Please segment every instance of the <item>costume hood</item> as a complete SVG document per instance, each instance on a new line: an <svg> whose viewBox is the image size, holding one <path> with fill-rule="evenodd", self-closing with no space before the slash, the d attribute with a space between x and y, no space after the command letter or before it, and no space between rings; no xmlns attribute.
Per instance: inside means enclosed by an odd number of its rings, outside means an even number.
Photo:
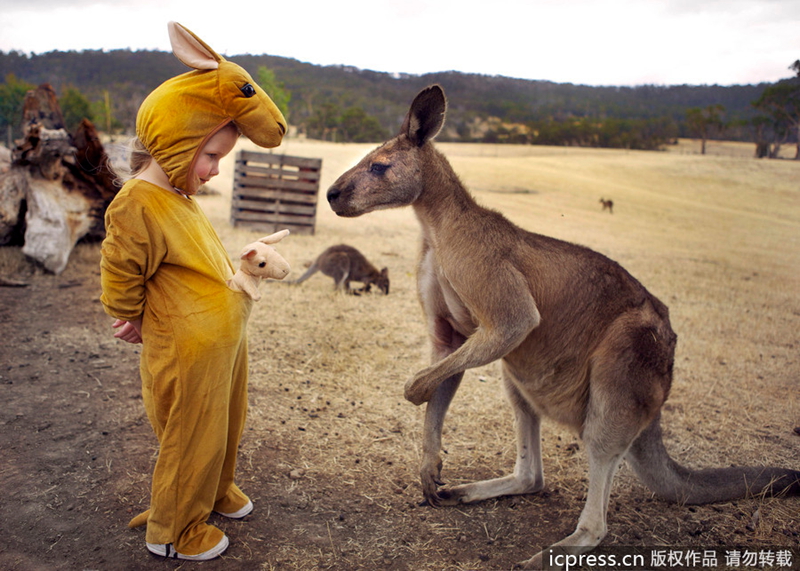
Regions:
<svg viewBox="0 0 800 571"><path fill-rule="evenodd" d="M193 172L198 153L209 137L231 122L235 123L243 134L259 146L269 148L279 146L288 126L281 112L261 87L257 85L243 68L225 60L193 33L176 22L169 22L168 27L173 53L182 62L194 70L167 80L154 90L143 102L138 112L136 125L137 135L151 155L166 173L172 185L188 194L196 193L201 182Z"/></svg>

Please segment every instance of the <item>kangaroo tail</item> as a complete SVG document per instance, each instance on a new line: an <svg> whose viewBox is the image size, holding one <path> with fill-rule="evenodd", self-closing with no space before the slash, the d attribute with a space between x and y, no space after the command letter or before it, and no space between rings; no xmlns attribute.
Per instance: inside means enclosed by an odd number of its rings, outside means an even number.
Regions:
<svg viewBox="0 0 800 571"><path fill-rule="evenodd" d="M301 283L309 279L312 275L318 271L318 267L316 262L310 265L304 274L301 275L298 279L289 281L284 281L284 283L292 285L296 285Z"/></svg>
<svg viewBox="0 0 800 571"><path fill-rule="evenodd" d="M626 457L635 472L647 487L657 495L669 501L685 504L698 504L727 501L763 494L772 495L800 495L800 471L773 467L733 467L692 470L681 466L670 457L663 443L659 416L639 435L630 448Z"/></svg>

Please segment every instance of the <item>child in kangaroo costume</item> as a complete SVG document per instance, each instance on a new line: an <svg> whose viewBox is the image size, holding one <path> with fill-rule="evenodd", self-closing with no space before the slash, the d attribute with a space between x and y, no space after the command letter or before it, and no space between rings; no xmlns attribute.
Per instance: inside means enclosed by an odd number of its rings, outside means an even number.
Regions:
<svg viewBox="0 0 800 571"><path fill-rule="evenodd" d="M137 116L137 136L148 156L137 164L132 156L133 178L126 182L107 210L101 265L102 301L105 311L115 319L115 337L133 343L143 343L140 367L144 406L159 442L159 454L153 474L150 509L131 520L129 527L147 524L146 547L156 555L189 560L206 560L219 556L230 544L226 534L206 522L212 511L230 518L241 518L252 512L253 504L234 482L237 450L246 417L248 370L246 327L253 301L247 293L228 285L234 274L231 260L212 226L192 195L218 172L218 161L233 149L240 132L264 148L280 145L287 123L275 104L241 67L225 60L189 30L172 21L168 26L174 55L194 70L165 81L144 100Z"/></svg>

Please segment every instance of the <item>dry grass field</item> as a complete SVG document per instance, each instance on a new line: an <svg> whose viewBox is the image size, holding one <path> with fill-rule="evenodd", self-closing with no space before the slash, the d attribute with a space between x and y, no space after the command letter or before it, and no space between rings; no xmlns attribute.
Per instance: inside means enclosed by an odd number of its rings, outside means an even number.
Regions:
<svg viewBox="0 0 800 571"><path fill-rule="evenodd" d="M423 508L417 478L422 410L402 400L403 385L412 373L426 364L429 352L414 279L419 241L417 223L410 209L376 212L357 219L337 219L322 198L329 184L375 145L347 145L290 139L276 152L324 159L316 235L290 235L277 248L293 266L292 280L327 246L343 242L357 247L378 267L390 267L391 295L348 296L334 293L332 280L319 274L299 286L264 283L250 322L251 410L240 454L240 485L253 498L257 511L242 522L217 522L233 541L223 559L202 564L158 562L145 551L143 530L127 530L127 519L148 505L149 476L157 448L139 398L136 348L112 340L110 323L97 302L99 245L80 244L63 275L52 277L29 265L16 248L0 249L0 275L29 282L28 288L0 288L0 385L5 406L0 408L0 472L6 491L0 506L0 568L14 570L168 568L218 570L296 569L505 570L574 530L586 490L586 462L578 437L545 420L543 432L546 493L452 508ZM670 307L672 325L679 337L673 388L663 415L667 446L674 458L690 467L738 464L800 466L800 246L800 161L752 160L752 145L718 144L706 157L692 153L688 143L666 152L453 144L439 145L481 204L499 210L523 228L591 247L618 261ZM623 465L612 492L607 543L628 546L694 546L797 547L800 540L800 499L757 498L709 506L682 507L656 500ZM515 456L513 431L496 363L467 373L446 421L444 479L454 484L511 472ZM232 156L211 186L217 192L199 198L234 260L243 245L261 236L229 225ZM601 211L600 197L614 200L614 214Z"/></svg>

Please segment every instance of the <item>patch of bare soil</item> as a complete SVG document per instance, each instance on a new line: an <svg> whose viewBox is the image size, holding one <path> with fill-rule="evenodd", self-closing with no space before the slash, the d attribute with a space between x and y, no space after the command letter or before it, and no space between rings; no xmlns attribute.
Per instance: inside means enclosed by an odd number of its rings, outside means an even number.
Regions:
<svg viewBox="0 0 800 571"><path fill-rule="evenodd" d="M157 444L142 408L136 350L111 338L110 321L99 304L99 251L97 245L79 245L67 270L58 277L35 270L20 279L29 286L0 288L0 335L2 346L0 437L4 498L0 505L3 539L0 545L0 569L26 571L62 569L133 570L155 567L216 570L250 569L439 569L494 565L504 568L531 553L529 507L543 498L516 498L446 511L422 507L413 466L397 464L383 443L414 437L414 428L390 419L359 417L363 403L329 391L310 378L293 386L278 382L265 388L251 381L251 396L256 405L240 454L240 484L253 498L257 510L240 523L212 515L212 521L230 535L233 544L221 559L205 563L171 562L149 555L144 546L144 529L130 530L125 524L146 505ZM328 465L319 466L301 453L308 448L319 449L323 441ZM548 533L552 538L568 529L567 520ZM356 436L336 426L355 426ZM564 504L557 493L547 501ZM252 343L257 362L259 343Z"/></svg>
<svg viewBox="0 0 800 571"><path fill-rule="evenodd" d="M402 450L415 449L418 413L393 390L376 389L366 396L355 389L352 397L315 380L313 366L294 382L260 382L259 354L267 350L279 368L298 349L275 334L267 346L251 342L256 371L251 382L251 418L240 455L240 483L256 502L257 510L240 523L211 517L233 540L227 554L215 561L200 563L162 561L145 551L143 529L128 530L127 520L145 506L156 444L142 407L135 349L111 339L110 322L99 305L98 246L80 245L67 270L58 277L34 271L23 278L28 287L1 288L0 333L2 348L0 435L4 497L0 505L3 539L0 545L0 569L30 571L61 569L131 570L161 568L221 570L288 569L505 569L570 532L579 514L585 482L579 475L583 463L579 444L560 434L549 438L550 485L546 494L502 499L456 508L434 509L420 506L414 459L404 458ZM620 545L794 545L798 544L797 501L751 500L722 505L685 508L654 500L624 469L610 507L610 542ZM464 479L497 476L500 458L508 465L514 454L508 433L459 469ZM395 414L378 415L368 399L388 400ZM476 435L469 435L460 452L468 456ZM563 465L576 465L578 475L561 475ZM365 304L364 299L338 297L343 304ZM450 430L470 430L469 424L455 420ZM323 357L316 365L321 373L328 366ZM291 367L305 366L318 352ZM367 296L366 303L380 303L379 296ZM498 429L496 419L481 431Z"/></svg>

